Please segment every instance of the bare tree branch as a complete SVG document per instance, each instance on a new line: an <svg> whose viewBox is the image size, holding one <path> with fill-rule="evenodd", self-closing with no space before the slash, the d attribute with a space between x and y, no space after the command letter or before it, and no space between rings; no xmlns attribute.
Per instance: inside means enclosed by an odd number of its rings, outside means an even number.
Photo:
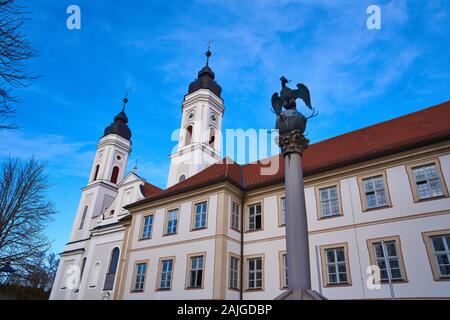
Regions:
<svg viewBox="0 0 450 320"><path fill-rule="evenodd" d="M44 284L46 278L48 287L49 278L47 264L45 260L52 244L43 233L55 212L54 204L47 199L46 192L49 186L45 172L46 164L34 159L26 161L8 157L0 164L0 266L9 264L18 271L16 279L26 279L29 283L32 279L41 279L38 287ZM26 284L36 287L36 282ZM54 263L55 257L53 257L50 264Z"/></svg>
<svg viewBox="0 0 450 320"><path fill-rule="evenodd" d="M36 56L37 52L33 49L30 43L22 32L23 27L28 13L20 6L16 4L16 0L0 0L0 129L9 129L18 128L17 124L9 122L9 119L14 116L16 110L11 105L21 101L10 94L11 88L25 87L29 81L36 78L33 74L28 71L26 61Z"/></svg>

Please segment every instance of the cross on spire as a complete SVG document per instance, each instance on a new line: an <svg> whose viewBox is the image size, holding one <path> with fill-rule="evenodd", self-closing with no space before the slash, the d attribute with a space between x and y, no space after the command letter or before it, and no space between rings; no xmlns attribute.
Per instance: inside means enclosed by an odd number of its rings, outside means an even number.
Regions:
<svg viewBox="0 0 450 320"><path fill-rule="evenodd" d="M128 88L125 93L125 96L123 100L123 105L122 112L126 111L125 110L126 105L128 102Z"/></svg>
<svg viewBox="0 0 450 320"><path fill-rule="evenodd" d="M136 158L136 159L134 168L133 168L132 172L136 173L138 169L138 167L139 157Z"/></svg>
<svg viewBox="0 0 450 320"><path fill-rule="evenodd" d="M208 46L207 50L205 54L207 58L206 62L206 66L209 66L209 59L212 54L210 50L211 44L213 42L212 40L208 40Z"/></svg>

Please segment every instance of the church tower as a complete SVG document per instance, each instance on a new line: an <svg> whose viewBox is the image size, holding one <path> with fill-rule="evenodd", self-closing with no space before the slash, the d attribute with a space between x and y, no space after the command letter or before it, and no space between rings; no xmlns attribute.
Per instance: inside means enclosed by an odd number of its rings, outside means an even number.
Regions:
<svg viewBox="0 0 450 320"><path fill-rule="evenodd" d="M131 151L131 131L127 125L128 119L125 111L125 107L128 99L124 97L122 111L115 116L114 122L104 129L104 133L97 146L95 157L87 186L82 189L82 194L74 224L72 230L70 241L76 241L85 239L89 237L89 231L95 222L91 219L101 213L104 209L108 207L116 197L118 190L117 186L124 177L129 155Z"/></svg>
<svg viewBox="0 0 450 320"><path fill-rule="evenodd" d="M222 87L215 81L215 74L209 66L209 60L211 53L208 47L206 54L206 64L198 73L197 79L190 84L188 93L184 98L182 105L182 118L179 136L179 142L177 147L177 151L170 156L171 162L167 184L167 188L177 183L181 182L221 159L221 152L222 136L221 131L224 108L224 102L221 96Z"/></svg>

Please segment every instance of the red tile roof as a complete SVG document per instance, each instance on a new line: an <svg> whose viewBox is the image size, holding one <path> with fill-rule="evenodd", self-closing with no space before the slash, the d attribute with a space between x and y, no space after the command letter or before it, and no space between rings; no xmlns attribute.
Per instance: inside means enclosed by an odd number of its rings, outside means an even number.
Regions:
<svg viewBox="0 0 450 320"><path fill-rule="evenodd" d="M306 176L399 152L450 139L450 100L439 105L361 129L313 144L306 150L303 156L303 171ZM284 182L284 162L281 154L261 161L244 165L239 165L227 158L220 162L210 166L190 178L163 191L152 194L145 199L129 206L130 207L141 203L148 202L224 181L228 181L242 189L249 190L273 184ZM273 174L263 175L261 170L267 170L267 160L277 160L280 168L276 167ZM272 161L275 165L277 161Z"/></svg>
<svg viewBox="0 0 450 320"><path fill-rule="evenodd" d="M146 181L143 187L143 193L146 198L147 198L164 190L147 182Z"/></svg>

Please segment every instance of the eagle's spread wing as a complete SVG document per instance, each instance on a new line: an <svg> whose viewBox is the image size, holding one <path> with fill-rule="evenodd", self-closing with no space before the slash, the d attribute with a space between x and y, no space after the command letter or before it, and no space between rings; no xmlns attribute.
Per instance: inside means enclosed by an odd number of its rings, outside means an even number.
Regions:
<svg viewBox="0 0 450 320"><path fill-rule="evenodd" d="M298 85L297 83L297 90L295 90L296 92L297 98L301 98L304 102L307 107L312 110L312 107L311 102L309 89L303 84L299 83Z"/></svg>
<svg viewBox="0 0 450 320"><path fill-rule="evenodd" d="M281 100L278 93L277 92L272 95L271 103L272 101L272 108L276 115L279 117L282 110L282 105Z"/></svg>

